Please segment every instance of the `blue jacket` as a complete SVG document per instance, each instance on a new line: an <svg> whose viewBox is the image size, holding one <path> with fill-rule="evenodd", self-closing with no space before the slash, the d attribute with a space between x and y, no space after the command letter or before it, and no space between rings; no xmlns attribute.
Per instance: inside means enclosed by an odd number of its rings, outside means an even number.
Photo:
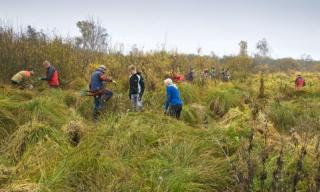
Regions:
<svg viewBox="0 0 320 192"><path fill-rule="evenodd" d="M90 84L90 91L94 92L102 89L103 87L104 89L103 80L100 78L103 74L103 72L98 69L97 71L96 69L96 71L92 73Z"/></svg>
<svg viewBox="0 0 320 192"><path fill-rule="evenodd" d="M165 109L167 110L169 106L176 105L182 105L183 103L180 97L180 94L178 88L177 88L173 85L169 85L168 87L167 85L166 91L166 95L167 99L165 105Z"/></svg>

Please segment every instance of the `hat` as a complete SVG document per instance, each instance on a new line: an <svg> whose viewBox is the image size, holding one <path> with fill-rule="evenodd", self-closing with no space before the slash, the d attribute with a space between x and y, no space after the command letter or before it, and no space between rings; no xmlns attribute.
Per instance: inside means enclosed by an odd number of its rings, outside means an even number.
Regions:
<svg viewBox="0 0 320 192"><path fill-rule="evenodd" d="M105 71L106 69L105 65L101 65L97 68L102 70Z"/></svg>

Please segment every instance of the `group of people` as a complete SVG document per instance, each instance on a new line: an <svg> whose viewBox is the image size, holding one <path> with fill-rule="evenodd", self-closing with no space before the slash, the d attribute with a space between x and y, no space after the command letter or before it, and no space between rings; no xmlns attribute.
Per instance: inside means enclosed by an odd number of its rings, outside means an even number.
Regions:
<svg viewBox="0 0 320 192"><path fill-rule="evenodd" d="M97 121L105 104L113 95L112 91L105 87L105 82L109 82L116 83L112 78L108 78L105 73L106 69L105 65L101 65L91 74L91 80L89 85L90 93L94 97L94 101L93 120ZM141 73L137 71L135 66L131 65L128 69L130 74L129 81L129 88L128 95L131 102L133 111L141 111L143 108L143 102L142 98L144 93L145 87L144 79ZM172 116L178 119L180 118L183 103L177 86L174 84L172 79L168 78L164 80L166 87L166 101L164 107L165 114Z"/></svg>
<svg viewBox="0 0 320 192"><path fill-rule="evenodd" d="M92 73L89 88L89 94L87 95L93 96L94 100L93 119L97 121L101 113L104 108L106 102L113 96L113 92L105 87L105 83L109 82L116 83L111 77L107 77L105 73L106 69L105 65L101 65ZM137 71L135 66L131 65L129 68L130 77L129 78L129 99L131 100L133 111L141 111L143 108L143 103L142 98L144 93L145 87L144 79L141 73ZM167 99L164 106L165 114L176 117L178 120L181 114L182 106L182 101L177 86L174 84L172 79L168 78L164 82L167 88L167 92L166 93ZM17 73L11 78L11 84L15 87L24 89L33 88L32 84L28 81L34 76L35 72L32 68L28 68ZM44 61L42 65L46 70L46 76L40 77L39 76L38 80L44 80L48 82L49 87L54 88L58 88L60 85L59 76L58 72L52 64L48 61Z"/></svg>
<svg viewBox="0 0 320 192"><path fill-rule="evenodd" d="M33 85L28 82L33 75L34 77L34 70L31 68L27 68L27 69L20 71L11 77L11 84L16 87L22 88L23 89L27 88L28 89L33 88ZM43 80L47 81L49 86L53 88L57 88L61 85L60 84L58 72L55 68L55 67L51 65L49 61L44 61L42 65L43 65L44 68L46 68L46 76L42 77L39 77L38 80Z"/></svg>
<svg viewBox="0 0 320 192"><path fill-rule="evenodd" d="M200 79L203 80L212 79L210 80L215 80L219 78L221 78L223 81L227 82L231 80L231 73L229 69L222 69L221 74L220 72L220 77L217 75L217 71L215 67L213 65L210 70L208 69L206 69L201 72ZM192 82L194 81L196 77L196 73L194 69L192 67L189 72L186 75L186 77L187 81Z"/></svg>
<svg viewBox="0 0 320 192"><path fill-rule="evenodd" d="M105 65L101 65L92 73L89 88L88 95L93 96L94 100L93 119L97 121L107 101L113 96L113 92L105 87L105 82L116 83L111 77L107 77ZM184 76L175 74L173 77L167 77L164 81L166 88L166 100L164 107L165 114L179 119L182 109L183 104L178 87L175 83L180 82L184 80ZM128 69L130 75L129 80L129 88L128 95L131 102L133 111L141 111L143 108L143 99L142 99L145 89L145 81L142 75L135 66L131 65ZM13 86L23 88L32 88L32 84L27 83L30 78L34 75L34 71L31 67L27 69L20 71L11 78L11 82ZM46 76L40 77L37 80L43 80L48 82L48 85L52 88L58 88L60 84L58 71L51 65L49 61L44 61L42 65L46 70ZM204 70L202 74L203 78L209 78L213 79L217 78L217 74L216 70L213 66L210 70ZM295 79L295 90L300 91L305 84L305 81L300 74ZM223 69L220 74L223 81L229 81L231 77L229 69ZM195 77L195 70L191 69L186 78L189 81L193 81Z"/></svg>

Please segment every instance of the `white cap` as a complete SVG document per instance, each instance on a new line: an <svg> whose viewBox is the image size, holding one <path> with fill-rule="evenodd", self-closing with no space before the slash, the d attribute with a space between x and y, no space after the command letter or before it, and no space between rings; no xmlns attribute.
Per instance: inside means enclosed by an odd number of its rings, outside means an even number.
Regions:
<svg viewBox="0 0 320 192"><path fill-rule="evenodd" d="M105 65L101 65L97 68L102 70L105 71L106 69Z"/></svg>

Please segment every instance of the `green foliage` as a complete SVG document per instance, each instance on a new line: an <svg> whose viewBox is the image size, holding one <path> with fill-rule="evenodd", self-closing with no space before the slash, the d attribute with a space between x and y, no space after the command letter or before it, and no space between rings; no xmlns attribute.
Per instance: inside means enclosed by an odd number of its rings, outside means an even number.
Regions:
<svg viewBox="0 0 320 192"><path fill-rule="evenodd" d="M183 101L185 104L198 103L199 103L201 98L200 97L202 91L199 87L194 84L191 84L186 83L178 85L179 86L179 90Z"/></svg>
<svg viewBox="0 0 320 192"><path fill-rule="evenodd" d="M208 93L207 100L209 104L209 108L213 115L218 117L222 117L224 115L228 112L230 108L237 107L241 107L242 105L243 100L243 96L240 90L233 88L225 88L227 89L219 90L214 90Z"/></svg>

